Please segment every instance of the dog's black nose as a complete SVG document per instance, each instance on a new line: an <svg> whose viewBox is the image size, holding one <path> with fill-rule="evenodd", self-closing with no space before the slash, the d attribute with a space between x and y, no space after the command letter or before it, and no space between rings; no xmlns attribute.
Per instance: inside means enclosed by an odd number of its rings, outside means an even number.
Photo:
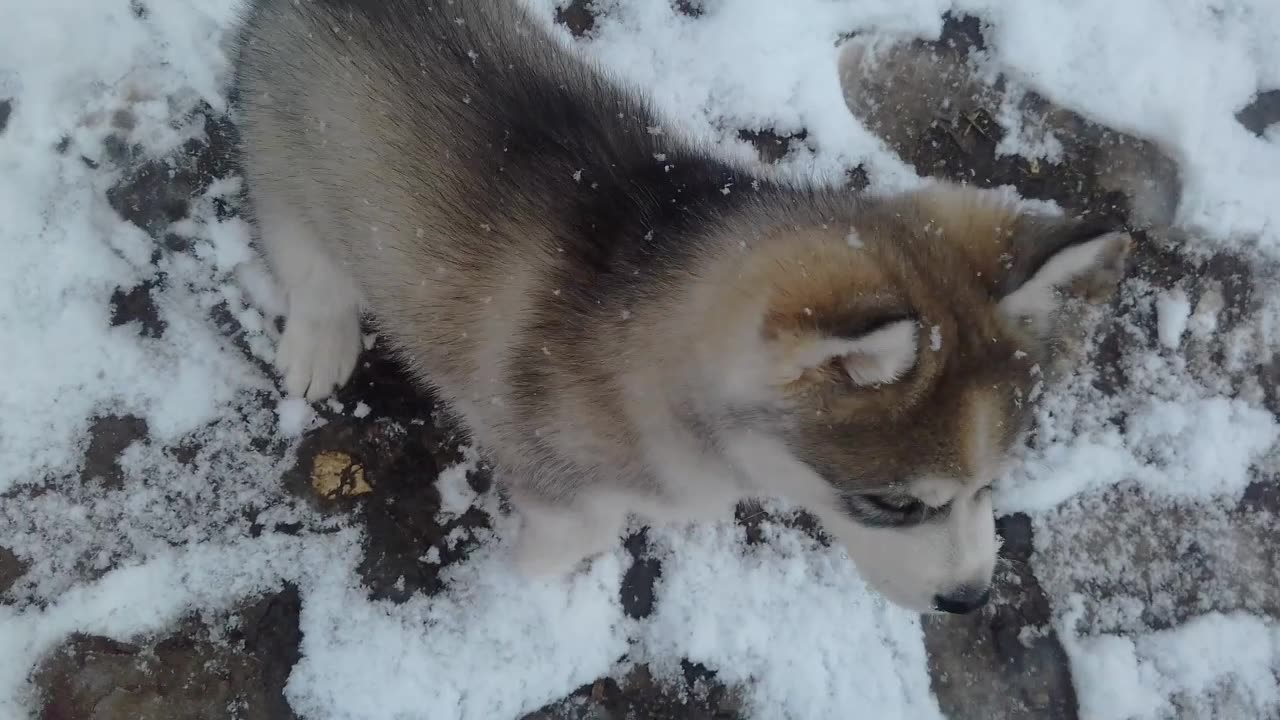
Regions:
<svg viewBox="0 0 1280 720"><path fill-rule="evenodd" d="M966 587L948 595L938 595L934 597L934 607L939 611L952 614L968 614L984 606L990 600L990 593L989 589L970 588Z"/></svg>

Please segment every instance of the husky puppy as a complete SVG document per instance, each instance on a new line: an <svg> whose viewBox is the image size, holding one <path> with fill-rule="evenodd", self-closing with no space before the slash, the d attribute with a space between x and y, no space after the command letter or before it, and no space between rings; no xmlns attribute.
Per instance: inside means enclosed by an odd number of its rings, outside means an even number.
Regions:
<svg viewBox="0 0 1280 720"><path fill-rule="evenodd" d="M360 313L369 310L405 365L455 409L488 455L523 522L515 559L528 573L558 575L616 542L631 513L653 521L691 520L730 510L743 497L782 496L813 511L849 552L868 582L894 602L919 611L971 612L986 600L997 548L988 489L1030 417L1030 396L1054 350L1052 339L1066 297L1117 283L1129 237L1075 222L1024 215L993 196L947 184L891 197L861 197L826 187L779 183L723 160L670 130L643 97L570 51L512 0L259 0L247 18L238 65L247 181L262 245L288 300L287 319L277 358L287 392L316 401L347 380L360 353Z"/></svg>

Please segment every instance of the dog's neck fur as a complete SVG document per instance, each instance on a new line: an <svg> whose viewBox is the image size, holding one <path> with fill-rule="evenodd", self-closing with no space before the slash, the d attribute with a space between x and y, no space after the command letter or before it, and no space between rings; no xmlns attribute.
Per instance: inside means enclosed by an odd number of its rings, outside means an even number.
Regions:
<svg viewBox="0 0 1280 720"><path fill-rule="evenodd" d="M786 417L778 411L779 396L774 381L779 358L764 336L765 320L773 291L766 284L767 269L799 249L795 236L783 238L763 224L748 205L734 216L716 218L717 235L708 238L704 251L684 273L682 286L638 312L630 335L621 341L628 355L635 357L619 375L618 381L626 390L628 418L637 430L648 465L667 477L656 478L663 489L682 482L679 474L697 471L701 477L718 478L725 494L735 499L764 495L797 495L796 488L769 481L799 478L775 432ZM803 495L811 495L824 489L806 488Z"/></svg>

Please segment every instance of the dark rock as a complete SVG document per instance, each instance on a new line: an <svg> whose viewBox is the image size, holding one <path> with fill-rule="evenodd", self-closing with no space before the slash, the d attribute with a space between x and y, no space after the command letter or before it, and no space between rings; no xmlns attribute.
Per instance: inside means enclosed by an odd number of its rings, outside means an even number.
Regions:
<svg viewBox="0 0 1280 720"><path fill-rule="evenodd" d="M1264 477L1252 484L1237 507L1228 509L1210 506L1153 501L1131 486L1112 489L1102 498L1082 498L1079 506L1064 506L1054 524L1054 543L1044 549L1044 582L1057 597L1086 585L1079 628L1082 633L1128 633L1175 627L1207 612L1245 612L1273 617L1280 616L1280 546L1276 544L1275 477ZM1066 558L1106 558L1109 567L1126 568L1125 572L1101 574L1089 564L1071 564ZM1117 604L1142 608L1141 616L1116 612Z"/></svg>
<svg viewBox="0 0 1280 720"><path fill-rule="evenodd" d="M0 596L4 596L28 570L28 565L8 548L0 546Z"/></svg>
<svg viewBox="0 0 1280 720"><path fill-rule="evenodd" d="M1260 306L1255 290L1259 282L1254 268L1248 259L1228 249L1213 254L1193 276L1197 289L1193 299L1198 299L1203 288L1212 285L1222 294L1223 310L1219 315L1219 331L1227 331L1256 316Z"/></svg>
<svg viewBox="0 0 1280 720"><path fill-rule="evenodd" d="M781 160L791 151L796 143L803 143L808 134L806 129L787 135L780 135L771 130L761 130L757 131L745 130L740 130L738 134L739 139L754 146L763 162L772 164Z"/></svg>
<svg viewBox="0 0 1280 720"><path fill-rule="evenodd" d="M142 337L157 338L162 336L166 328L166 323L159 316L152 293L157 286L156 281L145 281L127 291L118 288L113 294L110 302L112 310L111 325L116 326L138 322Z"/></svg>
<svg viewBox="0 0 1280 720"><path fill-rule="evenodd" d="M940 41L904 43L887 50L873 66L842 64L845 101L853 114L923 175L941 177L982 187L1012 184L1023 197L1054 201L1070 213L1097 217L1136 227L1170 224L1181 189L1177 165L1152 144L1105 128L1028 92L1018 108L1027 121L1050 130L1063 146L1060 162L1051 162L995 152L1007 132L991 115L1006 97L1003 79L990 84L975 76L969 61L970 53L984 46L980 21L975 17L947 15ZM867 51L856 35L850 42L846 64Z"/></svg>
<svg viewBox="0 0 1280 720"><path fill-rule="evenodd" d="M697 18L702 16L705 11L702 0L675 0L674 7L677 13L692 18Z"/></svg>
<svg viewBox="0 0 1280 720"><path fill-rule="evenodd" d="M1240 511L1250 513L1268 513L1280 519L1280 477L1270 474L1268 477L1254 481L1246 489L1243 496Z"/></svg>
<svg viewBox="0 0 1280 720"><path fill-rule="evenodd" d="M242 641L246 652L259 660L255 683L262 690L260 695L264 718L279 718L283 720L295 717L284 696L284 690L293 667L301 657L300 646L302 639L300 626L301 598L296 587L289 585L281 592L260 600L241 611L237 630L232 636Z"/></svg>
<svg viewBox="0 0 1280 720"><path fill-rule="evenodd" d="M191 200L203 193L214 179L228 175L234 167L234 152L235 132L226 118L214 115L210 109L204 108L197 114L204 119L205 139L191 139L171 158L146 160L129 171L118 184L107 191L108 202L124 219L135 224L157 239L162 238L169 225L187 216ZM113 154L111 145L107 148L109 158L123 154L123 162L133 161L133 152L124 147L121 139Z"/></svg>
<svg viewBox="0 0 1280 720"><path fill-rule="evenodd" d="M106 159L117 166L127 167L143 156L143 148L137 144L129 144L120 134L112 133L103 139L103 146Z"/></svg>
<svg viewBox="0 0 1280 720"><path fill-rule="evenodd" d="M13 104L11 99L0 99L0 133L3 133L6 128L12 112L12 108Z"/></svg>
<svg viewBox="0 0 1280 720"><path fill-rule="evenodd" d="M112 207L126 220L135 224L155 237L160 235L169 225L187 216L190 200L203 190L202 183L190 174L176 171L163 161L155 160L146 163L131 173L118 185L107 190L107 198Z"/></svg>
<svg viewBox="0 0 1280 720"><path fill-rule="evenodd" d="M1261 136L1267 128L1276 123L1280 123L1280 88L1261 92L1244 108L1239 111L1236 115L1237 120L1247 129L1257 135Z"/></svg>
<svg viewBox="0 0 1280 720"><path fill-rule="evenodd" d="M194 622L183 623L173 635L143 644L120 643L103 637L74 635L47 659L33 676L45 700L40 717L46 720L202 720L227 717L228 708L236 708L236 717L246 720L291 720L295 717L283 695L289 672L298 659L300 599L295 588L288 589L243 608L224 641L212 639L209 629Z"/></svg>
<svg viewBox="0 0 1280 720"><path fill-rule="evenodd" d="M1280 355L1276 355L1260 367L1258 375L1264 395L1264 401L1267 408L1273 415L1280 416Z"/></svg>
<svg viewBox="0 0 1280 720"><path fill-rule="evenodd" d="M943 27L938 41L941 45L967 53L984 51L986 46L981 19L976 16L964 14L958 14L948 11L943 14Z"/></svg>
<svg viewBox="0 0 1280 720"><path fill-rule="evenodd" d="M1029 516L1021 512L996 518L996 527L997 533L1003 542L1001 550L1002 556L1009 560L1028 564L1034 551L1034 535Z"/></svg>
<svg viewBox="0 0 1280 720"><path fill-rule="evenodd" d="M110 489L117 489L123 486L124 475L119 463L119 455L135 441L146 441L148 429L146 422L140 418L129 416L104 416L95 419L89 430L90 441L81 472L81 479L85 482L97 482Z"/></svg>
<svg viewBox="0 0 1280 720"><path fill-rule="evenodd" d="M802 532L821 544L830 545L830 539L823 530L817 518L807 512L799 511L778 515L766 511L757 503L750 500L739 503L735 511L735 519L738 525L744 528L746 543L751 544L758 544L766 541L764 530L765 525L775 524Z"/></svg>
<svg viewBox="0 0 1280 720"><path fill-rule="evenodd" d="M595 13L591 6L590 0L572 0L571 2L557 9L555 15L555 22L565 26L576 37L582 37L589 34L594 27L595 21Z"/></svg>
<svg viewBox="0 0 1280 720"><path fill-rule="evenodd" d="M649 555L648 534L646 528L626 538L624 545L634 560L624 575L620 589L622 606L627 616L636 619L642 619L652 614L655 598L654 593L656 581L661 575L661 562Z"/></svg>
<svg viewBox="0 0 1280 720"><path fill-rule="evenodd" d="M580 688L568 697L525 716L520 720L629 720L641 718L648 720L735 720L746 718L739 693L719 682L713 672L698 664L682 661L682 679L677 682L657 679L646 665L636 665L622 678L604 678Z"/></svg>
<svg viewBox="0 0 1280 720"><path fill-rule="evenodd" d="M178 253L186 252L190 250L192 246L192 242L190 238L184 237L175 233L166 233L161 240L161 245L167 250L171 252Z"/></svg>
<svg viewBox="0 0 1280 720"><path fill-rule="evenodd" d="M866 190L870 184L870 179L867 171L864 166L859 165L846 171L846 187L852 190L859 192Z"/></svg>

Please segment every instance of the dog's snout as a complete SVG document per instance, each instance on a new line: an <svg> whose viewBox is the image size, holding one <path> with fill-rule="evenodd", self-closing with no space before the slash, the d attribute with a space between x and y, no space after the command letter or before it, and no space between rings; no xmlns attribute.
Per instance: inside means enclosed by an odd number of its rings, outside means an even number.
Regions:
<svg viewBox="0 0 1280 720"><path fill-rule="evenodd" d="M945 595L936 595L933 600L935 608L939 611L952 614L968 614L984 606L990 600L990 591L986 588L966 587Z"/></svg>

